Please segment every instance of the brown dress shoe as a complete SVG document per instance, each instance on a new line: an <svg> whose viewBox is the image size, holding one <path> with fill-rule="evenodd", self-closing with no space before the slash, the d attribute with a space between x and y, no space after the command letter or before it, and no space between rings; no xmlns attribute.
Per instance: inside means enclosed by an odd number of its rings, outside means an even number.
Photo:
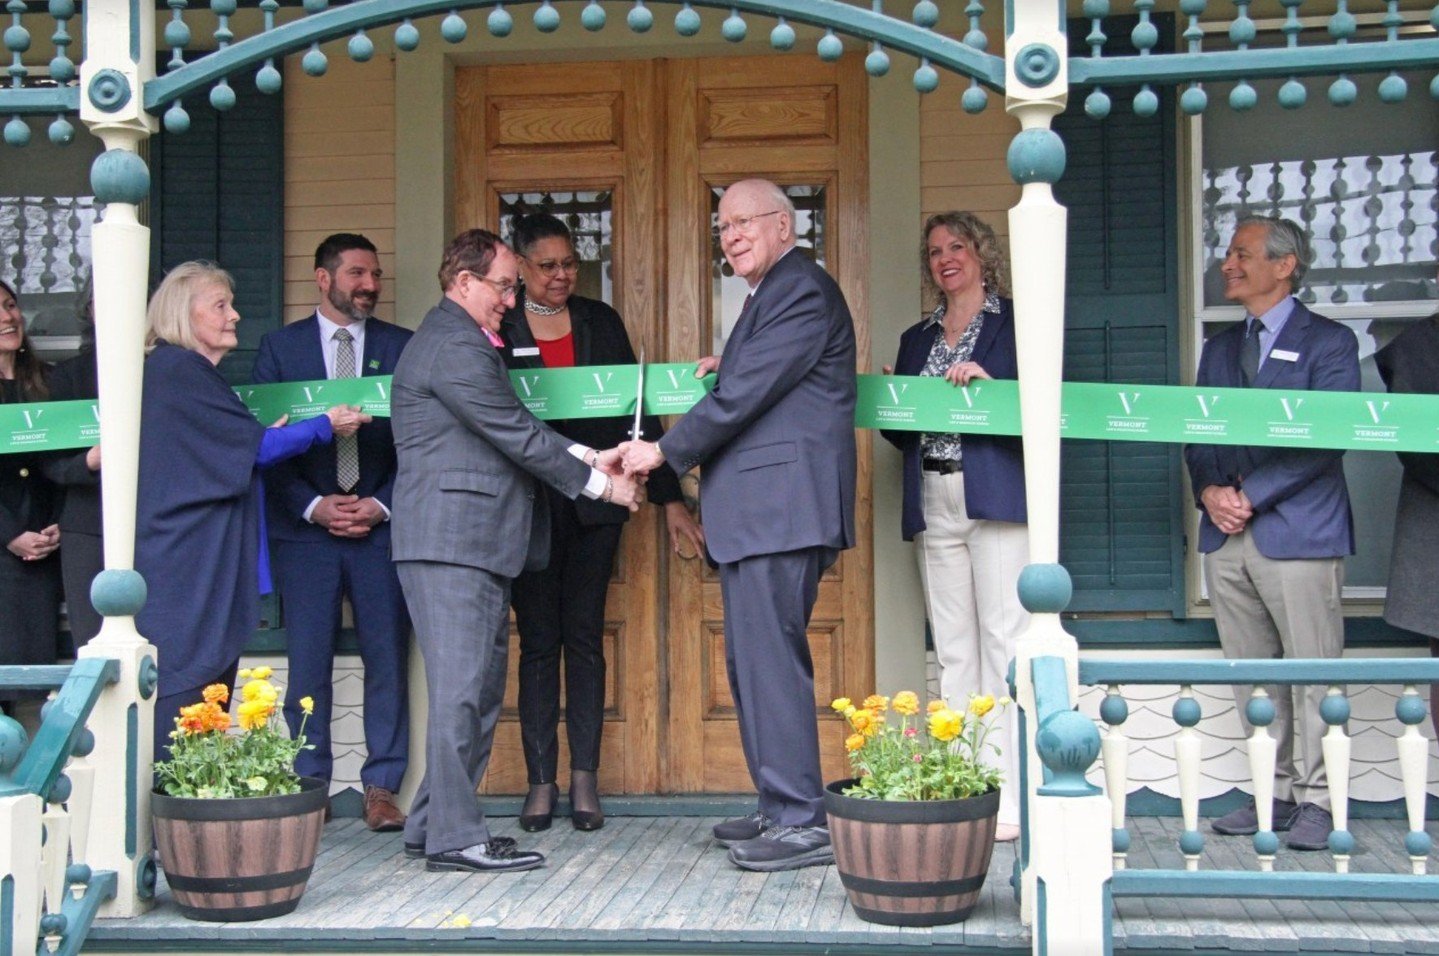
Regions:
<svg viewBox="0 0 1439 956"><path fill-rule="evenodd" d="M405 826L406 816L397 806L394 793L377 786L366 786L364 792L364 804L363 817L366 825L370 830L378 832L388 832L401 830Z"/></svg>

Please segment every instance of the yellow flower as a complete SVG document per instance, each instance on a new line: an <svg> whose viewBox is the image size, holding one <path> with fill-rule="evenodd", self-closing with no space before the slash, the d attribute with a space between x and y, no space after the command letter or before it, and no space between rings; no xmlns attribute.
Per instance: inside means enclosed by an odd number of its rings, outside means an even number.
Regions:
<svg viewBox="0 0 1439 956"><path fill-rule="evenodd" d="M855 731L870 737L879 729L875 714L869 709L858 709L849 718L851 724Z"/></svg>
<svg viewBox="0 0 1439 956"><path fill-rule="evenodd" d="M889 708L889 699L883 695L873 694L866 698L863 704L864 708L873 711L877 713L881 713Z"/></svg>
<svg viewBox="0 0 1439 956"><path fill-rule="evenodd" d="M313 714L314 704L314 699L310 696L306 696L300 699L300 706L303 713L308 716Z"/></svg>
<svg viewBox="0 0 1439 956"><path fill-rule="evenodd" d="M938 741L945 742L954 740L962 732L964 719L962 714L948 709L941 709L929 715L928 721L930 734Z"/></svg>
<svg viewBox="0 0 1439 956"><path fill-rule="evenodd" d="M917 714L919 710L919 703L917 695L909 691L902 691L894 696L892 704L894 710L901 715L908 716Z"/></svg>
<svg viewBox="0 0 1439 956"><path fill-rule="evenodd" d="M229 698L229 687L222 683L214 683L205 687L203 693L203 698L206 703L222 704L227 702Z"/></svg>
<svg viewBox="0 0 1439 956"><path fill-rule="evenodd" d="M246 683L242 689L241 696L246 701L265 701L271 704L275 703L279 697L277 689L267 679L257 678Z"/></svg>
<svg viewBox="0 0 1439 956"><path fill-rule="evenodd" d="M931 700L927 706L927 713L933 714L939 711L947 709L946 703L942 700Z"/></svg>
<svg viewBox="0 0 1439 956"><path fill-rule="evenodd" d="M855 712L856 714L857 708L851 704L844 709L843 713L846 718L852 717Z"/></svg>
<svg viewBox="0 0 1439 956"><path fill-rule="evenodd" d="M240 679L249 679L252 675L252 671L248 668L238 669L237 676Z"/></svg>
<svg viewBox="0 0 1439 956"><path fill-rule="evenodd" d="M864 746L866 738L861 734L857 733L851 735L846 739L845 743L846 751L853 752L860 750Z"/></svg>
<svg viewBox="0 0 1439 956"><path fill-rule="evenodd" d="M834 700L831 704L831 708L836 712L843 713L852 706L851 700L846 697L841 697Z"/></svg>
<svg viewBox="0 0 1439 956"><path fill-rule="evenodd" d="M241 728L247 731L263 728L268 722L274 711L273 703L262 700L247 700L239 705L238 716Z"/></svg>
<svg viewBox="0 0 1439 956"><path fill-rule="evenodd" d="M251 676L256 679L261 680L268 680L273 674L273 668L263 665L252 669Z"/></svg>
<svg viewBox="0 0 1439 956"><path fill-rule="evenodd" d="M970 713L977 717L982 717L993 709L995 705L995 698L991 695L984 695L971 697L968 708Z"/></svg>

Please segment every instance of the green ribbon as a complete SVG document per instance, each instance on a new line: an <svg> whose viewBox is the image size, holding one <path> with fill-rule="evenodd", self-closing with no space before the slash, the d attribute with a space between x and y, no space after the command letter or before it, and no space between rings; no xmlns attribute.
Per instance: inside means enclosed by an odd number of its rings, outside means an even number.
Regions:
<svg viewBox="0 0 1439 956"><path fill-rule="evenodd" d="M1153 385L1063 383L1061 436L1082 439L1439 452L1439 395L1205 388ZM858 375L857 427L893 430L1018 435L1021 431L1017 381L977 380L961 388L935 377ZM550 420L634 415L639 368L633 365L517 370L510 373L517 395L538 418ZM389 376L245 386L235 391L261 422L271 423L286 415L294 422L317 416L336 404L358 405L375 417L389 415ZM97 405L92 401L0 405L0 453L87 447L99 441ZM645 366L644 411L657 415L683 414L713 388L714 376L696 380L692 362Z"/></svg>

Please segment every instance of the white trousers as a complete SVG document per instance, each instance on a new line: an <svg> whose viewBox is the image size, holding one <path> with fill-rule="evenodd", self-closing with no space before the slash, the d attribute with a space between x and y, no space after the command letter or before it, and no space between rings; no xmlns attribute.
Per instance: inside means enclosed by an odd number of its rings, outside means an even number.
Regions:
<svg viewBox="0 0 1439 956"><path fill-rule="evenodd" d="M964 709L971 694L992 694L996 699L1008 695L1007 668L1015 653L1018 635L1027 627L1029 616L1018 600L1017 579L1029 560L1027 529L1024 524L969 518L965 507L963 474L923 473L923 501L926 530L915 539L930 625L940 667L941 695L952 708ZM1016 708L1012 704L994 723L989 742L1001 751L997 756L991 749L983 758L998 765L1004 775L998 823L1019 825L1019 776L1020 756Z"/></svg>

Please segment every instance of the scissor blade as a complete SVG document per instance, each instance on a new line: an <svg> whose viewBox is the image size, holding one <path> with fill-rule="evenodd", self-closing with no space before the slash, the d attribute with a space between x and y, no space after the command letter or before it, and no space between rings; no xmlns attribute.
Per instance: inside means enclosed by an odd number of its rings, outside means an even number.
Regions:
<svg viewBox="0 0 1439 956"><path fill-rule="evenodd" d="M633 422L630 434L632 439L638 440L643 436L642 420L644 393L645 367L645 351L642 345L638 359L637 395Z"/></svg>

